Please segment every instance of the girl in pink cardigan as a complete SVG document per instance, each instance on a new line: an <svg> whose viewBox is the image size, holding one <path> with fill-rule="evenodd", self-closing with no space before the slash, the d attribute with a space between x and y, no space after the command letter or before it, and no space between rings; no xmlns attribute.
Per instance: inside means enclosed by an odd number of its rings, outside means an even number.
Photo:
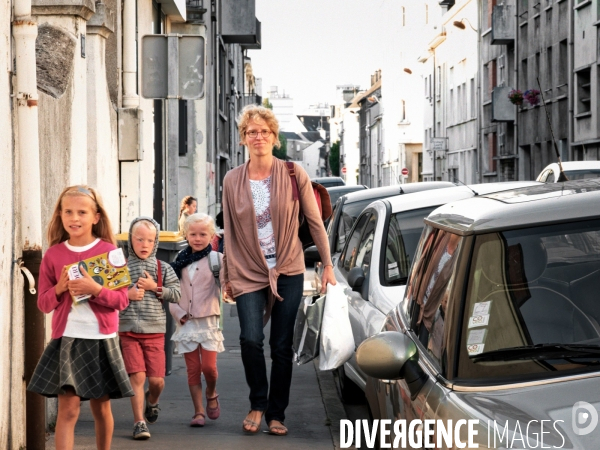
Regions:
<svg viewBox="0 0 600 450"><path fill-rule="evenodd" d="M133 393L124 365L119 346L118 335L118 311L126 308L128 304L126 285L120 290L108 290L91 278L87 271L80 267L81 278L70 280L67 271L68 266L78 262L116 249L111 224L99 196L92 188L85 186L73 186L67 188L61 193L48 229L48 241L51 246L44 255L40 268L38 306L44 313L52 313L52 339L44 351L28 386L28 390L49 397L58 397L58 413L55 436L56 448L73 448L75 426L78 419L81 400L90 400L90 406L95 421L97 449L110 449L114 424L110 403L111 398L132 397ZM89 299L75 302L74 296L89 295Z"/></svg>
<svg viewBox="0 0 600 450"><path fill-rule="evenodd" d="M216 362L218 353L224 351L223 336L219 328L220 314L220 288L217 284L209 263L209 255L212 250L211 241L215 233L215 223L211 216L200 213L189 215L182 226L189 245L178 256L175 262L171 264L181 282L181 298L179 303L169 303L170 311L178 325L172 339L176 344L177 353L184 355L188 376L188 383L195 411L190 424L193 428L205 426L205 417L215 420L220 416L220 408L216 386L218 375ZM202 373L206 382L206 409L204 408L202 398ZM218 253L219 262L223 256Z"/></svg>

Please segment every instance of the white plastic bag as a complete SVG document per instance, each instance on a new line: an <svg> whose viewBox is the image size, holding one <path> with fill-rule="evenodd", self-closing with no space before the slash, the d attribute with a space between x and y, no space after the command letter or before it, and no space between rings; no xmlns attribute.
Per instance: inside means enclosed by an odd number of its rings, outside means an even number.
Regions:
<svg viewBox="0 0 600 450"><path fill-rule="evenodd" d="M340 284L333 285L328 284L324 311L321 329L320 356L319 365L319 370L332 370L340 366L348 360L352 355L355 349L355 345L350 322L348 315L348 304L346 296Z"/></svg>

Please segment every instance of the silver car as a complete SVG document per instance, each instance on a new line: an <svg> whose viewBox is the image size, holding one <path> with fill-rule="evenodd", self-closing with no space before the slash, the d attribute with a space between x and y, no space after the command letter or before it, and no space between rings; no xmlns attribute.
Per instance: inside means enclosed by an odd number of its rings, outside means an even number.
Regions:
<svg viewBox="0 0 600 450"><path fill-rule="evenodd" d="M452 421L471 420L476 421L474 441L481 448L553 448L598 449L600 397L600 213L600 180L582 180L522 188L451 203L436 209L425 221L426 225L418 245L402 302L387 315L380 333L364 341L357 351L358 366L367 376L366 393L374 419L417 421L431 420L434 428ZM465 441L465 426L459 436Z"/></svg>
<svg viewBox="0 0 600 450"><path fill-rule="evenodd" d="M491 183L469 186L456 186L395 196L373 202L359 215L350 233L339 259L333 266L336 279L343 287L348 300L350 320L356 347L381 329L387 313L395 307L403 297L408 274L424 224L423 220L436 208L446 203L498 191L539 184L533 181L519 182ZM366 383L366 375L359 369L354 356L337 371L342 401L351 403L360 399L362 393L356 386L364 390Z"/></svg>

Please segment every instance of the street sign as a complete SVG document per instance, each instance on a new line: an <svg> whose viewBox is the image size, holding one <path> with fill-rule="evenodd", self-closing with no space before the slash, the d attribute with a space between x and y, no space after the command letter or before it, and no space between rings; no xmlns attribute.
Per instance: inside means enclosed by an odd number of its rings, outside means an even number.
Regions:
<svg viewBox="0 0 600 450"><path fill-rule="evenodd" d="M173 97L188 100L198 99L204 96L204 73L205 45L203 36L193 35L172 35L147 35L142 37L141 91L144 98L164 99ZM171 81L175 86L168 86Z"/></svg>
<svg viewBox="0 0 600 450"><path fill-rule="evenodd" d="M344 166L341 170L341 173L345 175L347 172L346 166L345 168Z"/></svg>
<svg viewBox="0 0 600 450"><path fill-rule="evenodd" d="M401 174L404 176L408 176L409 172L409 171L405 166L403 169L402 167Z"/></svg>

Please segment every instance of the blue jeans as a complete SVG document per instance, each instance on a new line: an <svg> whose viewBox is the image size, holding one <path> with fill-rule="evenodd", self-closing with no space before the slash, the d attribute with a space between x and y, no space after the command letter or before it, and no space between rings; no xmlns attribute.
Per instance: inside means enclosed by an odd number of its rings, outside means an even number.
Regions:
<svg viewBox="0 0 600 450"><path fill-rule="evenodd" d="M266 363L263 349L264 345L263 316L267 298L268 288L242 295L236 298L238 314L241 328L240 339L242 358L247 382L250 388L251 410L265 411L265 418L268 424L271 420L285 421L285 410L289 403L289 395L292 377L293 351L293 335L296 316L302 297L304 274L290 276L280 275L277 284L278 293L285 300L281 301L275 300L271 316L270 348L272 364L271 368L270 391L267 379Z"/></svg>

